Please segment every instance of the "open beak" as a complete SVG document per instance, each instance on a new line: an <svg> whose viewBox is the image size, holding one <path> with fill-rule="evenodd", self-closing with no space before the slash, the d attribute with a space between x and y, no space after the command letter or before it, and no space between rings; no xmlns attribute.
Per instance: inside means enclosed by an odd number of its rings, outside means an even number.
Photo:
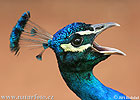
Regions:
<svg viewBox="0 0 140 100"><path fill-rule="evenodd" d="M92 47L94 51L105 54L105 55L109 55L114 54L121 55L125 56L126 54L121 51L117 49L103 46L101 46L94 41L93 42L93 46ZM116 23L110 22L111 23L108 23L96 24L90 26L93 27L95 36L95 38L101 33L105 30L111 27L116 26L120 26L120 25Z"/></svg>

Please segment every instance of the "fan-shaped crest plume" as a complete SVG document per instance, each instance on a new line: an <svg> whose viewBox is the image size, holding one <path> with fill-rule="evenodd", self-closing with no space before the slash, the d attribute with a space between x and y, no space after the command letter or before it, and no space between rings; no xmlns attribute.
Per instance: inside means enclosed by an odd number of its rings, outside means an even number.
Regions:
<svg viewBox="0 0 140 100"><path fill-rule="evenodd" d="M39 48L43 47L44 49L40 54L35 57L38 57L36 58L40 60L42 59L42 55L46 48L48 48L48 40L52 39L53 36L47 32L42 28L30 20L29 21L30 17L30 13L28 10L26 14L26 11L17 22L12 31L10 37L10 50L16 54L14 55L18 55L19 53L20 48L22 47L26 47Z"/></svg>

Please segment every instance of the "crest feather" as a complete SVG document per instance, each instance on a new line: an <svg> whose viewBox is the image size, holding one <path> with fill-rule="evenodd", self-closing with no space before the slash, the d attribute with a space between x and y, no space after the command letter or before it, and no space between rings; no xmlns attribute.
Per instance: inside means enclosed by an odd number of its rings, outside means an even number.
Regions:
<svg viewBox="0 0 140 100"><path fill-rule="evenodd" d="M48 40L52 39L53 36L46 31L38 25L30 20L29 21L30 17L30 12L28 11L24 13L23 14L19 20L17 22L12 31L10 35L10 50L15 53L16 56L18 54L21 47L36 47L40 48L43 47L44 49L48 48ZM41 54L45 51L43 49L43 52Z"/></svg>

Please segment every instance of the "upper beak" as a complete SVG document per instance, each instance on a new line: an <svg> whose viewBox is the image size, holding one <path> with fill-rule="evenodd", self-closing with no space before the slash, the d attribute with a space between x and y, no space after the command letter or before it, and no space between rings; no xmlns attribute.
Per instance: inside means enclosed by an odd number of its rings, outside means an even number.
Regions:
<svg viewBox="0 0 140 100"><path fill-rule="evenodd" d="M119 24L112 22L107 23L95 24L91 25L91 28L92 26L96 34L96 37L102 32L107 29L114 26L121 26Z"/></svg>
<svg viewBox="0 0 140 100"><path fill-rule="evenodd" d="M124 55L125 57L126 54L121 51L117 49L103 46L98 45L94 40L93 45L93 47L94 51L105 54L110 55L111 54ZM111 27L116 26L121 26L119 24L111 22L108 23L96 24L90 26L93 27L95 36L95 38L101 33L105 30Z"/></svg>

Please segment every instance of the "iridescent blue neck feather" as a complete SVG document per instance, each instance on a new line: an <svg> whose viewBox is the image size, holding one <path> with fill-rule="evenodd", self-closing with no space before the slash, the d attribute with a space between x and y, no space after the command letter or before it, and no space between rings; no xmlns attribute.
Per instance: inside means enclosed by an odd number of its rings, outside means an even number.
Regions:
<svg viewBox="0 0 140 100"><path fill-rule="evenodd" d="M104 85L93 75L92 70L95 65L99 63L99 61L106 59L108 57L105 57L101 58L101 56L92 56L95 55L97 54L93 54L91 57L90 51L89 54L84 54L89 56L88 61L84 60L84 58L74 63L68 63L72 61L77 58L72 58L70 55L72 54L56 54L57 56L59 67L61 74L67 85L75 94L83 100L114 100L116 96L119 97L119 96L123 98L128 98L125 95ZM88 51L87 49L86 53ZM79 54L78 56L80 56ZM128 100L130 100L129 98Z"/></svg>
<svg viewBox="0 0 140 100"><path fill-rule="evenodd" d="M79 97L83 100L113 100L117 97L124 98L128 98L125 95L117 91L103 85L92 73L92 71L89 71L85 72L61 72L61 74L66 83L71 90Z"/></svg>

